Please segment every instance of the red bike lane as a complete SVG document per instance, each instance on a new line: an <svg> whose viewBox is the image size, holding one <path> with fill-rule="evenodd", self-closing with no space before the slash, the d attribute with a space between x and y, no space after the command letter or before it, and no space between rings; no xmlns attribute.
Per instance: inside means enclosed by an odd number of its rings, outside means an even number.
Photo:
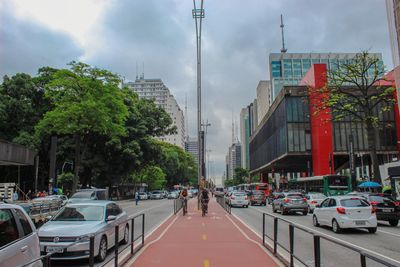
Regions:
<svg viewBox="0 0 400 267"><path fill-rule="evenodd" d="M207 216L201 217L201 211L197 210L197 203L194 199L188 202L188 214L182 217L182 211L168 220L148 238L145 246L132 261L130 261L128 266L141 267L220 267L279 266L276 260L271 257L261 245L261 240L251 231L245 226L224 211L216 201L212 199L209 204L209 211Z"/></svg>

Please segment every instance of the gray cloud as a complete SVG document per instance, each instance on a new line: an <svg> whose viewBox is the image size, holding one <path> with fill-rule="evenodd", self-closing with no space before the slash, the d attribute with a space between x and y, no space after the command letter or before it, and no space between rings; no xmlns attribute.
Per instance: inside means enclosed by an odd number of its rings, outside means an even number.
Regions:
<svg viewBox="0 0 400 267"><path fill-rule="evenodd" d="M383 0L344 0L326 1L286 0L255 0L249 1L233 0L205 1L206 17L203 23L203 118L208 119L212 125L209 129L208 148L212 150L213 169L215 174L222 175L224 168L224 158L231 141L231 115L234 111L235 120L239 122L240 109L254 100L258 81L268 79L268 53L279 52L281 47L281 41L279 24L280 14L284 14L286 27L285 32L288 52L355 52L365 49L383 53L384 61L389 68L392 66L385 5ZM190 134L196 133L196 75L195 28L191 13L192 1L171 0L157 1L144 0L134 1L114 1L92 34L96 36L96 50L87 51L83 59L91 64L109 69L133 80L136 72L136 61L140 67L145 61L145 76L162 78L184 109L185 94L188 99ZM13 37L17 46L24 47L25 55L21 58L28 58L28 62L21 59L20 53L11 53L8 61L18 61L15 65L10 63L2 66L1 72L25 71L27 65L47 65L35 62L47 55L48 48L38 48L32 51L25 47L29 39L33 38L35 29L42 29L37 25L18 24L19 31L30 36L20 41ZM62 46L67 52L55 55L63 62L69 61L76 50L74 44L66 42L66 37L62 35L55 37L54 32L45 33L54 37L53 42ZM5 38L4 28L1 28L0 39ZM47 46L42 42L36 41L37 45ZM7 45L7 52L12 51L11 46ZM9 34L15 35L14 29Z"/></svg>
<svg viewBox="0 0 400 267"><path fill-rule="evenodd" d="M52 31L40 24L30 21L17 19L13 14L12 10L12 6L4 2L0 11L0 74L2 78L5 75L12 75L18 72L23 72L31 74L36 74L38 69L43 66L61 67L65 67L66 63L79 58L84 52L79 46L75 44L71 37L63 33Z"/></svg>

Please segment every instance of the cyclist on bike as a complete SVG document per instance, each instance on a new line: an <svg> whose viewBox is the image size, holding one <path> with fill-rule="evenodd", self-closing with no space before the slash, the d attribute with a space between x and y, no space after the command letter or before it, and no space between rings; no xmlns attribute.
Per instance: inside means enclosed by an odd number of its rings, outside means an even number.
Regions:
<svg viewBox="0 0 400 267"><path fill-rule="evenodd" d="M205 216L208 212L209 193L207 189L203 189L200 196L202 211L202 215Z"/></svg>
<svg viewBox="0 0 400 267"><path fill-rule="evenodd" d="M183 200L183 214L184 216L187 212L187 204L188 192L186 188L184 188L181 192L179 198Z"/></svg>

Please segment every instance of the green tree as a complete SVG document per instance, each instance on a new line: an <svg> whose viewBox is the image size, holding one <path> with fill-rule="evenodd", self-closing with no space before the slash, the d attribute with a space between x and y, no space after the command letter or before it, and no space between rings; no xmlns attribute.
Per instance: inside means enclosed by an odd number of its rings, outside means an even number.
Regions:
<svg viewBox="0 0 400 267"><path fill-rule="evenodd" d="M235 185L246 183L250 182L249 181L249 171L246 169L238 167L239 168L235 168L234 173L234 177L233 179L235 183Z"/></svg>
<svg viewBox="0 0 400 267"><path fill-rule="evenodd" d="M164 188L167 182L166 180L166 176L162 169L160 167L156 166L148 166L142 170L138 175L138 178L141 183L146 183L148 186L148 190L159 190Z"/></svg>
<svg viewBox="0 0 400 267"><path fill-rule="evenodd" d="M46 87L46 97L54 104L54 108L46 113L36 128L38 136L42 136L46 134L53 135L69 136L73 138L74 142L74 180L72 186L72 192L76 190L79 180L79 176L81 165L81 161L84 156L91 138L96 135L103 135L112 140L116 140L120 137L126 134L124 124L128 114L127 108L124 104L123 95L118 87L120 81L119 77L108 71L92 67L84 63L70 62L71 70L63 69L55 72L51 81Z"/></svg>
<svg viewBox="0 0 400 267"><path fill-rule="evenodd" d="M371 163L373 170L374 179L380 183L380 178L379 163L377 155L377 130L390 125L383 125L379 120L383 113L388 112L392 107L395 101L393 93L396 89L387 85L383 85L385 72L382 64L379 58L370 54L366 51L359 53L352 59L330 68L327 74L328 82L328 86L320 89L313 88L309 88L310 96L316 95L315 114L332 111L332 119L337 121L345 119L362 122L367 132L368 148L370 155Z"/></svg>

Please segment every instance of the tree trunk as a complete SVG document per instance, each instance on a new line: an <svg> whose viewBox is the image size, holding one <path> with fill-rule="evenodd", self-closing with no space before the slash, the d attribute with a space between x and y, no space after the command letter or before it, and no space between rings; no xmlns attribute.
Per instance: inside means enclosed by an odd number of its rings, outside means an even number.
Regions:
<svg viewBox="0 0 400 267"><path fill-rule="evenodd" d="M81 161L81 138L80 134L75 134L74 138L75 140L75 156L74 173L74 177L72 185L72 195L76 191L79 180L79 173Z"/></svg>
<svg viewBox="0 0 400 267"><path fill-rule="evenodd" d="M381 183L381 180L379 166L379 162L377 154L376 143L376 132L374 127L371 122L367 122L368 145L369 147L370 156L372 168L373 173L371 177L373 181L380 183Z"/></svg>

